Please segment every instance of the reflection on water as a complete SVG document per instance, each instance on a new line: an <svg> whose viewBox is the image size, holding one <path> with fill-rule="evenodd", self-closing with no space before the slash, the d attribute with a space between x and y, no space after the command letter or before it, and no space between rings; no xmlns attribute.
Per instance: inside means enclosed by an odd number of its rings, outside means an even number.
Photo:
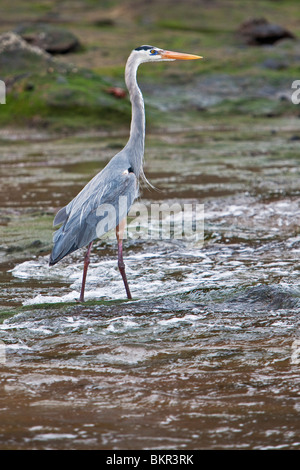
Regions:
<svg viewBox="0 0 300 470"><path fill-rule="evenodd" d="M88 274L85 305L76 303L81 281L84 250L80 250L53 267L48 267L48 252L6 262L2 277L3 306L0 338L6 354L2 355L0 447L7 449L299 449L299 375L300 353L299 319L300 307L299 269L299 170L297 158L271 158L265 153L250 160L227 156L213 147L211 162L197 153L196 143L191 139L187 155L180 157L182 149L168 146L164 157L172 159L172 173L168 175L168 160L161 159L167 167L157 171L163 148L149 145L149 155L154 182L161 190L157 192L144 191L143 199L146 203L161 200L205 203L205 241L203 247L192 240L127 240L124 247L128 278L134 299L125 301L125 292L117 267L115 241L96 242ZM47 197L41 200L27 197L24 209L43 210L44 204L53 208L66 203L88 176L74 170L83 146L87 160L95 162L96 143L58 146L53 143L42 148L26 146L19 151L23 161L33 161L33 171L26 169ZM12 164L8 173L17 188L31 187L27 177ZM14 192L11 202L6 197L2 207L9 209L18 204L19 193ZM53 169L47 174L38 171L40 160L50 162ZM62 158L51 161L48 154L61 154ZM182 138L186 151L188 138L183 134ZM58 179L65 182L65 187L60 187ZM6 158L14 151L8 147ZM72 149L74 158L67 163Z"/></svg>

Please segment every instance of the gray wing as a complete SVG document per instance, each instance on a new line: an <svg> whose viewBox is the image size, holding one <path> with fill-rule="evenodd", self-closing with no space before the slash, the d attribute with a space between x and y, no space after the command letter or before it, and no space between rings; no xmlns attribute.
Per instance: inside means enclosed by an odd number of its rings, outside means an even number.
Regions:
<svg viewBox="0 0 300 470"><path fill-rule="evenodd" d="M72 201L58 212L54 220L54 225L64 223L55 233L53 238L54 246L50 258L50 265L55 264L65 256L79 248L87 245L96 238L99 238L109 231L117 226L126 216L137 195L137 180L134 173L130 171L118 168L115 175L111 176L112 167L109 172L105 169L94 177Z"/></svg>

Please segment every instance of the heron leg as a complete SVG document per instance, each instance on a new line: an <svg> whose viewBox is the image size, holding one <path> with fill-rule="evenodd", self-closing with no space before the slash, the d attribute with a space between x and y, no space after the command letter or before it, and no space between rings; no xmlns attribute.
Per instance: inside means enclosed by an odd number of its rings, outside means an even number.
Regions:
<svg viewBox="0 0 300 470"><path fill-rule="evenodd" d="M90 263L90 255L92 247L93 241L88 245L88 249L87 252L85 256L84 263L83 275L82 282L81 291L80 295L79 302L84 302L84 295L86 279L88 267Z"/></svg>
<svg viewBox="0 0 300 470"><path fill-rule="evenodd" d="M118 267L123 280L127 296L128 299L132 299L131 293L129 287L125 271L125 265L123 259L123 236L126 222L125 218L116 228L116 233L118 244Z"/></svg>

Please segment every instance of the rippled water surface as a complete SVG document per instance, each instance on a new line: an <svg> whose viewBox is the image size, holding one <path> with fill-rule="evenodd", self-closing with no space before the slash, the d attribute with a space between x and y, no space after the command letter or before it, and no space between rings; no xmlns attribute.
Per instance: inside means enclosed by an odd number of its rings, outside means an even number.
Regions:
<svg viewBox="0 0 300 470"><path fill-rule="evenodd" d="M93 250L88 276L85 305L76 303L81 280L84 250L78 251L53 267L48 267L53 215L58 208L67 203L123 144L123 137L55 140L4 142L1 149L2 174L1 199L1 322L0 327L1 397L0 448L7 449L300 449L299 421L300 307L299 262L300 243L299 140L292 138L299 124L292 121L257 127L242 139L229 127L218 131L218 138L213 139L214 129L206 128L148 136L145 172L158 190L143 189L141 200L146 204L166 202L195 203L204 204L204 240L127 240L124 244L124 254L133 300L128 302L117 267L115 240L98 241Z"/></svg>

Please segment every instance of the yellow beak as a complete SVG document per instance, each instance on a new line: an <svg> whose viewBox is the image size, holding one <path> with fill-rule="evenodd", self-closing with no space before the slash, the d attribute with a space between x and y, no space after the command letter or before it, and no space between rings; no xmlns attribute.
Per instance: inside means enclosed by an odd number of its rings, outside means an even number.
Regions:
<svg viewBox="0 0 300 470"><path fill-rule="evenodd" d="M163 50L163 51L160 52L161 57L164 59L170 59L185 60L189 60L202 59L203 57L201 56L183 53L178 52L168 51Z"/></svg>

